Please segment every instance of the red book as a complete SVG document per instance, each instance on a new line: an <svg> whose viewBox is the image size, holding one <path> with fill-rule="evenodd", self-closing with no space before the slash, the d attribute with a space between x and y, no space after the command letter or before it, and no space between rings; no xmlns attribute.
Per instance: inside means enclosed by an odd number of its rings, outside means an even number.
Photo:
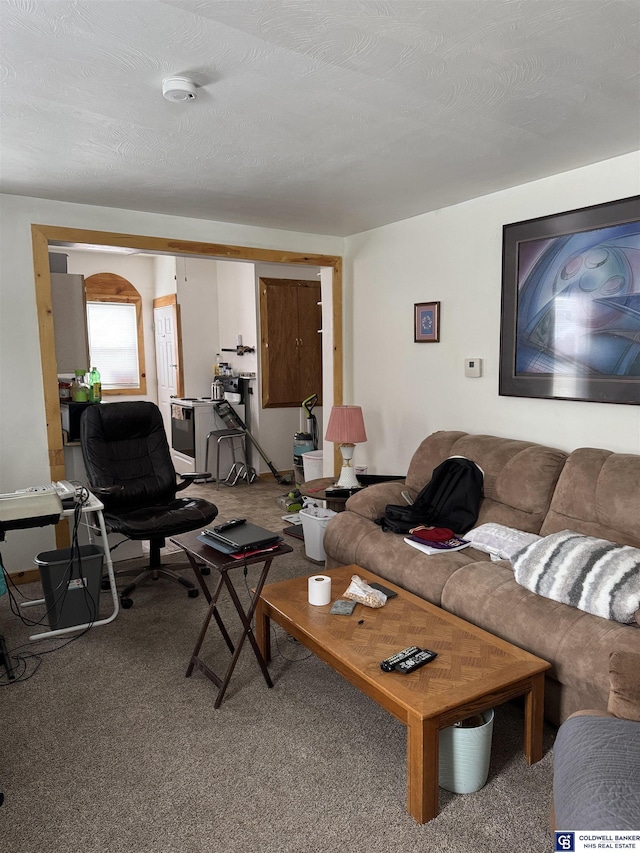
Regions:
<svg viewBox="0 0 640 853"><path fill-rule="evenodd" d="M417 541L423 541L428 543L439 542L444 542L449 540L454 536L454 532L450 529L438 527L428 527L421 525L414 528L409 531L413 538Z"/></svg>
<svg viewBox="0 0 640 853"><path fill-rule="evenodd" d="M278 542L273 545L248 551L231 554L227 555L236 560L240 560L256 555L261 554L265 554L278 549L280 543Z"/></svg>

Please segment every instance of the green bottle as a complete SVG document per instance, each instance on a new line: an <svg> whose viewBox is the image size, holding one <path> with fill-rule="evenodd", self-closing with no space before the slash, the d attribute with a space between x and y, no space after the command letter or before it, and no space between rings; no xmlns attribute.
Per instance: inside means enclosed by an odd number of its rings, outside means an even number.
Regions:
<svg viewBox="0 0 640 853"><path fill-rule="evenodd" d="M101 379L100 374L96 368L92 366L89 376L89 402L97 403L101 401Z"/></svg>

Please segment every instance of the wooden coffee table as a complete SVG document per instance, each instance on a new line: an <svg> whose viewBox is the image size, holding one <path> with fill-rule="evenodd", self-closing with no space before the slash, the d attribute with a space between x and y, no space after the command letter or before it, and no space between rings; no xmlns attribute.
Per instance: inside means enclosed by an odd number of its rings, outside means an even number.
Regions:
<svg viewBox="0 0 640 853"><path fill-rule="evenodd" d="M438 815L438 767L439 731L455 722L519 696L525 697L524 752L528 765L542 759L544 674L551 664L480 629L353 564L325 572L332 578L332 603L345 592L354 573L368 582L378 581L399 594L377 610L358 604L351 616L330 615L330 606L311 606L307 599L307 577L299 577L264 586L256 608L256 638L265 660L270 661L270 619L274 621L407 727L407 811L421 824ZM437 659L408 675L382 672L379 661L412 644L438 652Z"/></svg>

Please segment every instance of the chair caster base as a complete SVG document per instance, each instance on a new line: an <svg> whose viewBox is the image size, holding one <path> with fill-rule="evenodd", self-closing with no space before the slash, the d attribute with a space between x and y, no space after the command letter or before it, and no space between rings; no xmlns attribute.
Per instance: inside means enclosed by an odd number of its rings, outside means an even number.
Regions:
<svg viewBox="0 0 640 853"><path fill-rule="evenodd" d="M188 592L188 597L190 598L194 598L198 597L199 593L199 589L189 589Z"/></svg>
<svg viewBox="0 0 640 853"><path fill-rule="evenodd" d="M133 601L131 598L125 597L120 598L120 602L122 609L130 609L133 605Z"/></svg>
<svg viewBox="0 0 640 853"><path fill-rule="evenodd" d="M201 564L200 569L202 575L209 575L211 574L211 570L208 566L202 565Z"/></svg>

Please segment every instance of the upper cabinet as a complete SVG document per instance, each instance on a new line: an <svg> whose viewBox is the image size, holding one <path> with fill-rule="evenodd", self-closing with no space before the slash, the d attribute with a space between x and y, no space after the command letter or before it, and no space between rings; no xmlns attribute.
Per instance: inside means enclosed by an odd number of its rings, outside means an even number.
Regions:
<svg viewBox="0 0 640 853"><path fill-rule="evenodd" d="M318 394L318 404L322 405L322 316L320 282L313 280L304 280L260 278L260 314L262 382L262 404L264 408L300 406L302 401L313 394Z"/></svg>
<svg viewBox="0 0 640 853"><path fill-rule="evenodd" d="M82 275L51 272L51 292L53 315L55 319L54 333L55 339L56 370L58 374L73 374L75 370L89 371L89 352L87 330L85 290L84 278Z"/></svg>

